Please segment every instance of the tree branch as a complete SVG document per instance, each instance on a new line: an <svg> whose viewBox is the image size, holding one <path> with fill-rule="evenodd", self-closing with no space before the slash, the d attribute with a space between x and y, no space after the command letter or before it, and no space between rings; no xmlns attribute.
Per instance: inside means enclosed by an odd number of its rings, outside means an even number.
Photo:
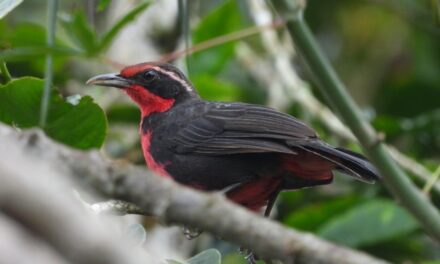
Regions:
<svg viewBox="0 0 440 264"><path fill-rule="evenodd" d="M0 208L1 216L5 215L14 220L16 228L6 224L5 228L17 234L16 229L20 228L40 242L41 248L49 246L51 252L55 252L53 260L62 258L66 261L56 263L96 263L109 264L130 263L134 264L147 263L159 263L159 261L153 258L144 250L133 247L131 241L114 231L114 223L112 226L105 217L98 218L84 209L71 193L74 185L71 179L64 177L63 166L57 166L56 160L50 160L48 155L27 155L24 143L28 144L43 136L42 132L32 132L21 135L10 128L0 125L0 183ZM12 258L27 259L24 263L35 263L33 251L26 251L27 243L21 243L17 240L7 241L21 247L22 256L9 256ZM12 252L0 250L0 259L4 260ZM10 263L17 263L8 258L5 260ZM52 152L52 148L44 151ZM1 242L6 237L2 237Z"/></svg>
<svg viewBox="0 0 440 264"><path fill-rule="evenodd" d="M2 213L0 215L0 232L1 236L0 243L0 256L3 262L14 263L34 263L57 264L66 263L61 256L57 255L50 247L27 232L17 223Z"/></svg>
<svg viewBox="0 0 440 264"><path fill-rule="evenodd" d="M154 175L147 171L130 165L107 161L100 156L98 152L82 152L73 150L50 141L41 131L35 130L19 133L8 127L0 124L0 155L5 156L10 155L8 147L20 149L22 155L26 157L38 158L40 163L51 164L51 171L57 173L56 177L69 176L77 181L87 188L95 190L105 196L134 203L144 211L155 215L164 222L182 224L200 228L222 238L253 249L263 258L282 260L286 263L313 263L386 263L363 253L327 242L312 235L285 228L281 225L258 216L226 200L221 194L215 193L208 194L200 192L178 185L171 181ZM24 165L22 161L18 160L14 163Z"/></svg>

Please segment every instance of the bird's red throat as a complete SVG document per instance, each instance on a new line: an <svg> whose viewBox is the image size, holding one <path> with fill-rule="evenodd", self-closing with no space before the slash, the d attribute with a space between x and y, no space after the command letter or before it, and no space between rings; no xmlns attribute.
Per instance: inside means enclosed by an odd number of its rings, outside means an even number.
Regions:
<svg viewBox="0 0 440 264"><path fill-rule="evenodd" d="M123 90L130 96L134 102L138 104L140 108L142 117L146 117L155 112L164 112L168 110L174 105L175 99L169 98L171 99L163 98L149 91L145 88L139 85L133 85Z"/></svg>

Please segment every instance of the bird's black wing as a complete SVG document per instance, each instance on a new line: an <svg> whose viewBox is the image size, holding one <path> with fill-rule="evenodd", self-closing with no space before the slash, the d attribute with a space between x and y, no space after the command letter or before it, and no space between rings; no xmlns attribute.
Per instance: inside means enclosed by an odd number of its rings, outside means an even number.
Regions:
<svg viewBox="0 0 440 264"><path fill-rule="evenodd" d="M257 153L272 152L296 155L300 151L305 151L335 164L335 168L361 181L372 182L380 177L376 168L362 156L346 150L332 147L318 138L315 131L299 120L293 117L262 106L238 103L225 104L219 103L208 103L198 116L190 121L171 139L174 150L177 154L189 153L207 155L221 155L245 153Z"/></svg>
<svg viewBox="0 0 440 264"><path fill-rule="evenodd" d="M251 153L274 152L295 154L295 151L286 142L304 141L316 138L315 132L302 122L289 115L278 112L270 108L256 105L237 103L216 103L212 102L207 104L203 110L203 113L196 118L192 120L182 129L177 134L172 140L174 143L176 153L191 153L209 155L219 155L245 153Z"/></svg>

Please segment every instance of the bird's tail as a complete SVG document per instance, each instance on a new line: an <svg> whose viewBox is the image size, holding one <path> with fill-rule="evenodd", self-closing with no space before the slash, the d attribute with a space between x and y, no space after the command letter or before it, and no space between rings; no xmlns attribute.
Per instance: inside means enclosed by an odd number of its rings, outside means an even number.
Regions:
<svg viewBox="0 0 440 264"><path fill-rule="evenodd" d="M333 163L336 165L336 170L338 170L361 181L369 183L373 183L381 178L378 171L364 156L360 154L346 149L340 148L336 148L320 141L318 144L314 144L303 146L301 147L307 151L312 152Z"/></svg>

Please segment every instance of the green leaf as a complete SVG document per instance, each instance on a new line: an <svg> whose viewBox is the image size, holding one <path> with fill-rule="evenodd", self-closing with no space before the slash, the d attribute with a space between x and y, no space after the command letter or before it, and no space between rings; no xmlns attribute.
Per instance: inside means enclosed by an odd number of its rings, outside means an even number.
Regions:
<svg viewBox="0 0 440 264"><path fill-rule="evenodd" d="M50 98L49 114L47 125L42 129L52 138L60 142L76 148L83 149L97 148L101 146L104 140L107 128L107 123L106 118L101 108L93 102L92 98L88 97L81 98L77 105L73 105L66 102L53 91ZM21 128L26 128L38 126L40 106L43 90L43 80L29 77L16 79L5 85L0 88L0 97L3 101L0 105L0 121Z"/></svg>
<svg viewBox="0 0 440 264"><path fill-rule="evenodd" d="M207 100L226 101L236 101L240 99L241 89L233 84L229 82L221 80L210 75L204 74L193 76L192 80L194 84L202 98Z"/></svg>
<svg viewBox="0 0 440 264"><path fill-rule="evenodd" d="M109 31L106 32L102 38L99 47L99 51L103 51L107 49L111 43L112 41L121 30L122 29L128 24L132 21L147 8L150 4L150 2L144 2L133 9L116 22Z"/></svg>
<svg viewBox="0 0 440 264"><path fill-rule="evenodd" d="M4 0L0 1L0 19L7 15L10 12L20 4L21 4L23 0Z"/></svg>
<svg viewBox="0 0 440 264"><path fill-rule="evenodd" d="M324 238L353 247L357 247L375 244L405 235L415 230L418 226L416 221L403 209L390 200L378 199L356 207L345 213L334 218L321 228L318 232Z"/></svg>
<svg viewBox="0 0 440 264"><path fill-rule="evenodd" d="M219 251L215 249L208 249L187 260L187 263L190 264L221 264L221 255Z"/></svg>
<svg viewBox="0 0 440 264"><path fill-rule="evenodd" d="M4 41L10 42L9 44L13 47L23 47L42 46L46 46L46 29L42 26L37 24L29 23L21 23L8 30L9 34L5 34L8 36L1 36ZM58 39L56 43L59 43Z"/></svg>
<svg viewBox="0 0 440 264"><path fill-rule="evenodd" d="M238 10L236 1L227 0L218 7L202 18L200 22L193 32L193 43L199 43L237 30L241 27L240 15ZM194 60L192 64L192 74L205 73L215 75L222 71L226 64L234 54L234 48L235 42L231 43L228 43L197 53L193 55Z"/></svg>
<svg viewBox="0 0 440 264"><path fill-rule="evenodd" d="M103 111L97 104L93 103L93 98L86 96L81 99L78 105L74 106L63 101L63 106L59 105L55 105L55 107L59 107L60 115L57 119L51 119L47 126L44 128L48 135L57 140L66 144L80 149L99 148L104 141L107 128L107 122ZM54 111L51 107L50 111Z"/></svg>
<svg viewBox="0 0 440 264"><path fill-rule="evenodd" d="M340 214L344 212L359 202L360 198L355 196L349 196L331 200L323 201L302 207L302 208L295 210L286 217L283 221L283 223L294 228L307 231L314 231L336 215Z"/></svg>
<svg viewBox="0 0 440 264"><path fill-rule="evenodd" d="M1 51L0 52L0 60L11 61L16 61L40 58L39 64L44 65L44 55L50 53L56 56L65 55L63 56L72 55L77 55L78 51L68 48L60 39L56 39L54 47L47 47L45 37L46 39L46 33L45 28L40 25L25 22L12 27L8 26L0 30L0 43L7 48ZM35 60L29 60L29 65L36 64ZM37 71L41 72L45 68L43 67Z"/></svg>
<svg viewBox="0 0 440 264"><path fill-rule="evenodd" d="M61 23L65 30L67 34L76 45L85 52L89 56L96 54L98 50L98 40L95 32L90 26L88 22L84 12L79 11L70 16L62 16Z"/></svg>

